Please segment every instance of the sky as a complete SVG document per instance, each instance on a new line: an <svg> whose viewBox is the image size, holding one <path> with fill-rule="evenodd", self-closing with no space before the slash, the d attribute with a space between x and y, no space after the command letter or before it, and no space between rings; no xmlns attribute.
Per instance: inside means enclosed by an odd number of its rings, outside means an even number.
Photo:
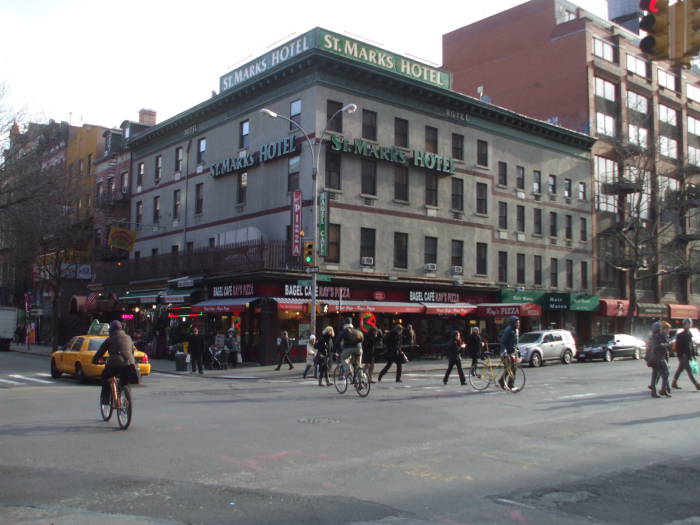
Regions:
<svg viewBox="0 0 700 525"><path fill-rule="evenodd" d="M32 121L64 120L76 125L87 124L116 127L124 120L138 120L138 111L143 108L156 109L159 123L209 98L219 87L219 77L291 38L318 26L347 35L399 54L407 55L438 66L442 63L441 47L443 34L520 4L525 0L462 1L434 0L420 5L431 7L422 11L407 1L383 0L354 0L350 2L321 2L311 3L268 0L263 2L210 0L122 0L118 3L95 0L0 0L0 22L4 42L0 50L0 83L4 83L10 92L5 101L14 111L24 109ZM574 0L577 5L607 19L607 0Z"/></svg>

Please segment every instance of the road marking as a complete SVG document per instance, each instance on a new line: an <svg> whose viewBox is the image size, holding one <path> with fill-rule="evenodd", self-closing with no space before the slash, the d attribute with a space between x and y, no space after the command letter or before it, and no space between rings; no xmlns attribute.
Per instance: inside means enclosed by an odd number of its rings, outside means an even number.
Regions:
<svg viewBox="0 0 700 525"><path fill-rule="evenodd" d="M51 374L49 373L39 373L35 374L35 375L43 377L51 377Z"/></svg>
<svg viewBox="0 0 700 525"><path fill-rule="evenodd" d="M523 503L503 498L497 498L496 501L502 503L514 505L523 507L531 509L535 509L536 507Z"/></svg>
<svg viewBox="0 0 700 525"><path fill-rule="evenodd" d="M559 397L558 399L577 399L581 398L594 397L598 395L599 394L593 393L585 393L583 394L576 394L564 396Z"/></svg>
<svg viewBox="0 0 700 525"><path fill-rule="evenodd" d="M20 379L37 382L41 383L50 384L53 382L51 381L47 381L42 379L32 378L17 374L12 374L8 377L12 377L16 379Z"/></svg>
<svg viewBox="0 0 700 525"><path fill-rule="evenodd" d="M16 384L19 385L23 384L23 383L16 381L5 379L0 379L0 382L12 384Z"/></svg>

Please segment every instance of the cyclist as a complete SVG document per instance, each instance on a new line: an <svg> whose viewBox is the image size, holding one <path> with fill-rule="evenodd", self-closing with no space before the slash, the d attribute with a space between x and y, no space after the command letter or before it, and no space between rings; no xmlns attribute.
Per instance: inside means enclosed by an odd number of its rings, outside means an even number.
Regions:
<svg viewBox="0 0 700 525"><path fill-rule="evenodd" d="M504 390L513 388L513 377L509 378L508 384L506 387L505 379L508 369L512 367L514 362L517 358L518 346L518 340L520 321L517 316L511 316L508 321L508 325L502 334L500 343L501 355L504 365L504 371L497 382ZM513 374L516 372L513 368Z"/></svg>
<svg viewBox="0 0 700 525"><path fill-rule="evenodd" d="M362 367L362 344L364 337L362 332L354 327L350 318L346 318L344 322L342 331L337 335L334 347L342 349L340 356L341 362L347 362L348 358L353 357L355 366Z"/></svg>
<svg viewBox="0 0 700 525"><path fill-rule="evenodd" d="M110 353L102 374L102 382L101 399L104 404L109 403L109 378L119 376L122 385L128 385L129 369L130 365L135 365L135 361L133 355L133 350L134 346L131 337L124 332L121 322L114 320L109 324L109 336L102 344L92 359L93 364L97 364L105 353Z"/></svg>

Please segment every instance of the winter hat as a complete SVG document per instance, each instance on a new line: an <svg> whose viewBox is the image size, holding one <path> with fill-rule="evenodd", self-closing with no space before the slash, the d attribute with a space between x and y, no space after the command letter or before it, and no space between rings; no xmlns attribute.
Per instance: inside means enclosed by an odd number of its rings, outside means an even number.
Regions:
<svg viewBox="0 0 700 525"><path fill-rule="evenodd" d="M110 323L109 327L109 331L112 332L119 330L121 330L123 327L121 322L117 320L115 320Z"/></svg>

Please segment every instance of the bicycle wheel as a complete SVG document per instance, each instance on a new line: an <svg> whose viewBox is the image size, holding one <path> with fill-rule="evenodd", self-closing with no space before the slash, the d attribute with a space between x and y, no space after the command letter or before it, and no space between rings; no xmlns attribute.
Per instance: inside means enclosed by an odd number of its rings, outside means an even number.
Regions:
<svg viewBox="0 0 700 525"><path fill-rule="evenodd" d="M361 368L356 371L355 377L355 388L357 392L360 397L365 397L369 394L370 390L370 383L368 375L364 369Z"/></svg>
<svg viewBox="0 0 700 525"><path fill-rule="evenodd" d="M339 365L335 367L333 374L333 382L336 389L338 393L343 394L347 391L348 385L348 374L344 371L343 367Z"/></svg>
<svg viewBox="0 0 700 525"><path fill-rule="evenodd" d="M100 395L99 401L100 411L101 416L104 421L109 421L112 415L113 411L111 395L110 395L107 404L103 403Z"/></svg>
<svg viewBox="0 0 700 525"><path fill-rule="evenodd" d="M119 396L121 406L117 408L117 418L120 428L127 429L130 425L132 414L132 406L129 386L120 387Z"/></svg>
<svg viewBox="0 0 700 525"><path fill-rule="evenodd" d="M485 389L489 386L491 379L490 366L486 363L470 368L469 373L469 377L468 379L471 386L476 390L480 391Z"/></svg>
<svg viewBox="0 0 700 525"><path fill-rule="evenodd" d="M506 368L506 383L510 388L507 390L513 393L517 393L521 391L524 387L526 382L526 378L525 373L522 367L520 362L512 364L514 365Z"/></svg>

